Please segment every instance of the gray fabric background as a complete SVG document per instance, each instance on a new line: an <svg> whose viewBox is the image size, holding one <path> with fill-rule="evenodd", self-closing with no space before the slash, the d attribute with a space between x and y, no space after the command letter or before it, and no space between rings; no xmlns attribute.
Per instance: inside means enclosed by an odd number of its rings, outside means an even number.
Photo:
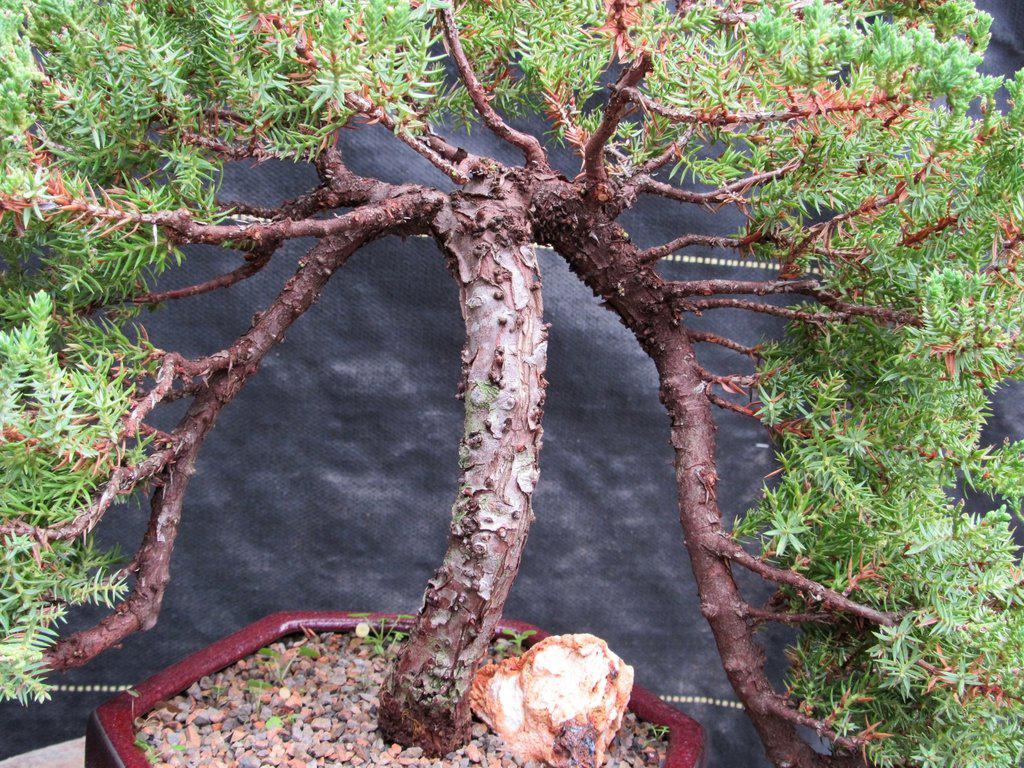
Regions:
<svg viewBox="0 0 1024 768"><path fill-rule="evenodd" d="M462 405L454 399L463 334L452 283L431 241L388 239L356 255L223 416L205 446L189 495L160 623L87 667L54 680L65 685L130 683L271 611L298 608L413 611L444 547L455 478ZM666 419L657 398L655 370L630 337L554 255L541 252L547 319L552 323L542 476L535 498L537 520L506 613L557 632L593 631L636 668L638 682L660 693L734 699L700 615L676 517ZM225 292L178 302L158 311L147 323L156 345L195 356L221 347L247 328L249 317L271 299L309 243L284 248L262 274ZM82 734L85 715L110 694L58 692L44 705L0 704L0 758ZM747 509L773 465L763 432L750 421L728 414L720 417L720 505L731 515ZM446 181L383 131L363 129L345 135L346 156L357 170L393 180ZM714 705L682 705L709 731L711 766L762 766L761 746L741 711ZM646 202L623 221L640 245L656 245L684 232L726 232L735 222L683 207ZM301 193L316 183L309 168L277 163L233 170L224 196L269 203ZM1015 0L981 0L997 19L986 69L1004 74L1024 66L1024 11ZM236 266L232 256L199 249L185 267L166 275L161 288L189 284ZM1024 437L1023 387L1000 392L989 437ZM104 537L133 550L146 522L144 509L117 509L100 528ZM752 342L781 330L772 320L723 312L711 325ZM701 273L753 275L747 270L669 263L663 267L666 276ZM774 676L781 677L783 630L772 628L764 634ZM508 157L486 134L463 139L467 147ZM704 350L709 366L723 370L736 360ZM574 175L579 164L562 154L562 170ZM75 624L99 615L86 611ZM750 579L750 594L764 589Z"/></svg>

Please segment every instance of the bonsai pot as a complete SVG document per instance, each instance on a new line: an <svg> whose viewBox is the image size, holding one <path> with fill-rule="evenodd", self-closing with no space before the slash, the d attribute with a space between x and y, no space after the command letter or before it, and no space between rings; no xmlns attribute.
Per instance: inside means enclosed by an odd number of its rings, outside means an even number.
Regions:
<svg viewBox="0 0 1024 768"><path fill-rule="evenodd" d="M224 638L159 672L129 691L123 692L94 710L88 721L85 744L85 768L150 768L150 763L136 743L134 720L154 709L157 704L178 694L203 677L217 672L254 653L261 648L282 638L307 630L319 632L351 632L361 622L387 622L392 628L405 629L411 625L411 619L387 613L357 614L345 612L298 611L275 613ZM660 700L656 695L638 685L634 685L628 707L641 721L669 728L669 740L664 768L699 768L705 764L704 730L695 720ZM526 623L503 619L497 631L534 632L522 645L528 647L548 636L546 632Z"/></svg>

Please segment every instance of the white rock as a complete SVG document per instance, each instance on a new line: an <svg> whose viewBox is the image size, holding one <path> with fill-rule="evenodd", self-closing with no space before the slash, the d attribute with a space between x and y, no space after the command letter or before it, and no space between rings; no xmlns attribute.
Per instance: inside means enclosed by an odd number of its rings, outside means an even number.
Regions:
<svg viewBox="0 0 1024 768"><path fill-rule="evenodd" d="M532 760L544 762L556 768L596 768L602 764L607 747L620 727L633 684L633 670L611 651L603 640L588 634L550 636L519 656L506 659L499 664L490 664L478 672L471 690L470 701L474 713L502 737L509 749L524 762Z"/></svg>

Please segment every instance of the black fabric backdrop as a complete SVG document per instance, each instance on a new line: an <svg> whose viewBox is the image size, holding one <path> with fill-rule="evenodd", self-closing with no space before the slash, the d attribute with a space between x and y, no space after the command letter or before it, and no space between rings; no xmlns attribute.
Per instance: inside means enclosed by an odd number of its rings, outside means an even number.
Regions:
<svg viewBox="0 0 1024 768"><path fill-rule="evenodd" d="M463 333L452 282L430 240L387 240L366 249L347 266L230 407L206 443L189 494L161 620L154 630L133 637L86 668L54 679L61 686L128 684L271 611L296 608L413 611L443 550L455 484L461 405L454 398ZM537 518L506 613L558 632L593 631L636 668L638 681L659 693L723 700L680 705L703 722L710 737L711 766L750 766L764 763L757 739L734 700L698 607L677 521L666 418L657 399L654 369L627 333L551 253L541 252L547 319L552 323L542 473L535 499ZM309 243L294 242L262 274L228 291L167 305L146 323L157 345L193 356L219 348L246 329L250 315L269 302ZM111 694L59 690L43 705L0 704L0 758L80 735L87 712ZM720 506L731 515L747 509L774 463L763 434L751 421L728 414L720 418ZM346 156L357 170L393 180L446 181L383 131L364 129L346 134ZM623 222L642 246L661 243L685 231L725 232L735 221L647 201ZM307 167L275 163L232 170L224 196L269 203L300 193L316 183ZM1024 66L1024 9L1014 0L985 0L979 3L997 17L986 69L1005 74ZM988 438L1024 437L1023 387L1001 391ZM160 287L186 285L235 266L234 257L199 249L183 268L167 274ZM100 528L105 539L133 550L146 522L144 510L118 509ZM724 314L714 324L752 342L781 328L765 318ZM751 275L750 270L666 263L665 274ZM764 635L774 676L781 677L784 630L770 629ZM508 156L487 134L464 138L467 147ZM561 155L563 171L576 173L575 159ZM73 626L99 615L85 610ZM751 593L764 588L750 579Z"/></svg>

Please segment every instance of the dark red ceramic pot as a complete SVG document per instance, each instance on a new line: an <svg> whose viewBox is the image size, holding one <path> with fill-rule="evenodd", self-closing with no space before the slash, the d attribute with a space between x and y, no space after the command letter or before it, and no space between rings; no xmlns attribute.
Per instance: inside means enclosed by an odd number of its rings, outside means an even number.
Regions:
<svg viewBox="0 0 1024 768"><path fill-rule="evenodd" d="M85 768L150 768L145 755L135 744L134 720L152 709L156 704L180 693L204 676L214 673L252 654L261 648L286 636L308 629L320 632L344 632L353 630L359 622L385 622L398 629L408 628L411 620L387 613L357 614L342 612L284 612L271 615L197 652L151 677L130 691L124 692L97 708L90 717L86 731ZM628 708L645 722L669 727L669 746L664 768L698 768L704 764L705 751L703 729L695 720L663 702L655 695L639 686L634 686ZM508 620L499 624L499 630L532 631L536 632L523 644L529 646L548 636L546 632L523 622Z"/></svg>

